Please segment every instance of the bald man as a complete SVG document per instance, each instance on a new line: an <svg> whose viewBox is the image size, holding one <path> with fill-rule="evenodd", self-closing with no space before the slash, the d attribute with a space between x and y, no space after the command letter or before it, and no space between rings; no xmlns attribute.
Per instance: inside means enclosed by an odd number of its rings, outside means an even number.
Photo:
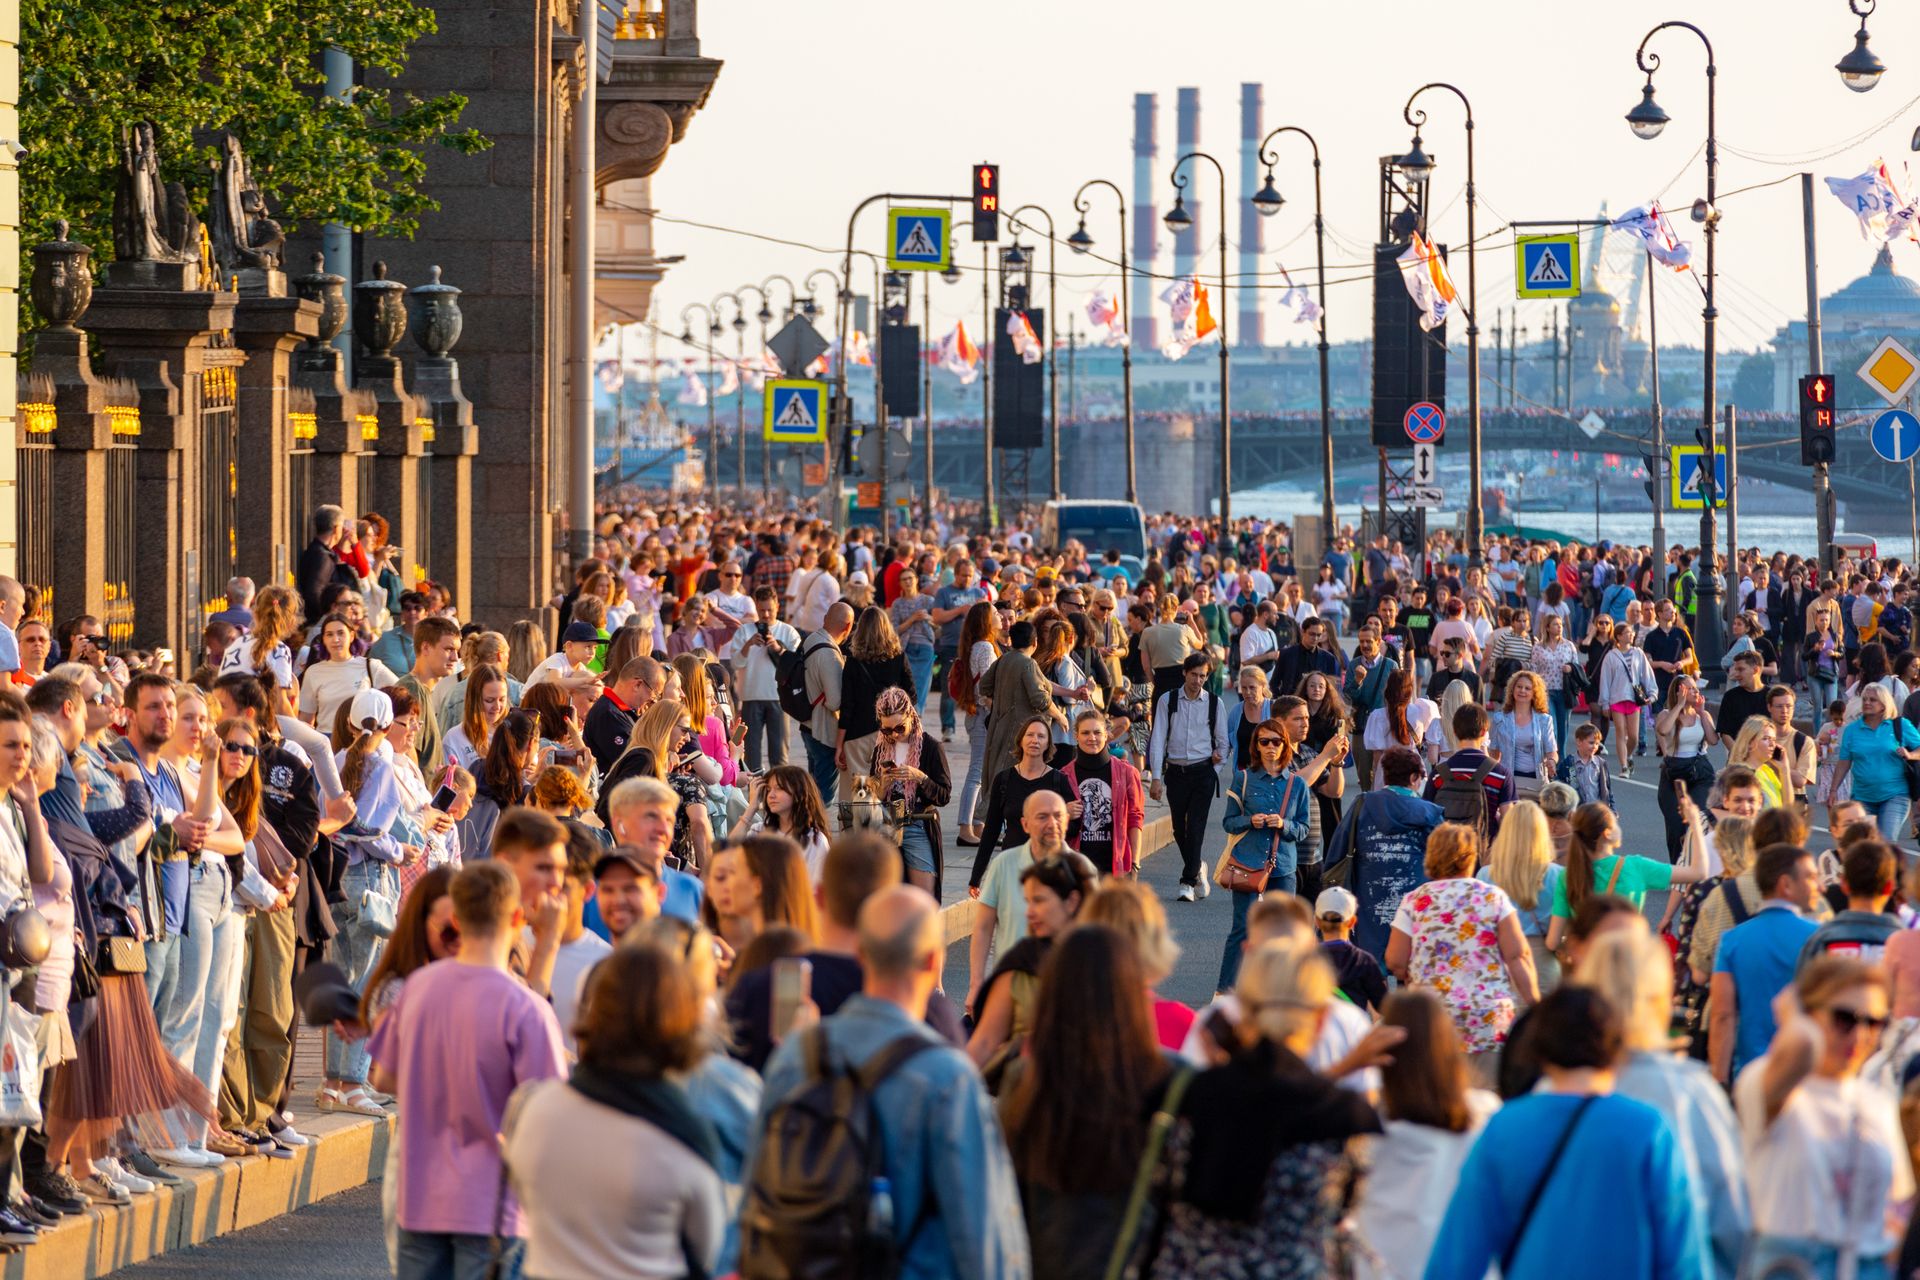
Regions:
<svg viewBox="0 0 1920 1280"><path fill-rule="evenodd" d="M1069 820L1066 801L1056 792L1040 791L1027 797L1020 820L1028 842L1001 850L989 864L977 893L976 923L969 945L970 977L967 1007L970 1013L988 970L989 944L994 956L1003 956L1026 935L1027 927L1020 884L1023 873L1038 861L1059 857L1067 848L1065 837Z"/></svg>
<svg viewBox="0 0 1920 1280"><path fill-rule="evenodd" d="M771 1113L809 1080L805 1040L816 1035L825 1039L825 1058L879 1078L870 1095L887 1169L899 1172L892 1185L894 1234L901 1253L900 1273L928 1277L994 1277L1029 1280L1032 1268L1015 1177L991 1101L969 1058L940 1039L922 1020L944 965L944 936L936 900L918 887L897 884L870 896L858 915L857 947L864 974L862 990L816 1027L790 1036L769 1060L754 1141L745 1163L750 1188L780 1184L778 1149L765 1167L757 1163ZM742 1225L742 1259L750 1264L761 1246L750 1225ZM751 1224L758 1216L749 1191L742 1224Z"/></svg>
<svg viewBox="0 0 1920 1280"><path fill-rule="evenodd" d="M832 804L837 794L838 768L837 749L844 655L841 648L853 630L854 610L843 601L837 601L827 609L822 627L805 637L801 649L807 697L812 708L810 717L802 722L801 731L808 758L808 770L820 790L823 803Z"/></svg>

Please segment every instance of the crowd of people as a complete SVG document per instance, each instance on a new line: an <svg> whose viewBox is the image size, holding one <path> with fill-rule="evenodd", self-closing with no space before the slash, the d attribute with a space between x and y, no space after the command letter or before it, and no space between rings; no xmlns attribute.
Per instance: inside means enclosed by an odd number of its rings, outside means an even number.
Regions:
<svg viewBox="0 0 1920 1280"><path fill-rule="evenodd" d="M443 588L398 580L381 521L322 507L291 584L234 581L194 655L114 650L97 618L52 622L33 587L0 578L1 961L8 970L0 1096L0 1247L23 1248L61 1217L147 1195L185 1170L298 1154L292 1053L314 977L346 993L354 1012L324 1018L325 1077L300 1109L397 1118L383 1206L392 1266L403 1280L483 1276L1372 1277L1751 1276L1784 1259L1822 1278L1909 1276L1914 1147L1902 1117L1920 1024L1920 875L1908 876L1912 788L1920 783L1920 678L1904 567L1746 555L1720 568L1739 605L1723 692L1704 689L1692 638L1699 580L1684 550L1659 574L1645 549L1491 539L1476 557L1444 533L1423 549L1343 537L1306 565L1283 524L1153 517L1145 556L951 527L838 531L806 512L713 512L669 501L603 512L593 550L540 620L463 620ZM1219 888L1232 910L1209 1001L1198 1009L1160 994L1180 965L1179 922ZM1179 875L1169 901L1140 879L1149 803L1164 803ZM1636 769L1658 788L1659 837L1631 848L1618 815ZM968 922L963 985L950 984L944 895Z"/></svg>

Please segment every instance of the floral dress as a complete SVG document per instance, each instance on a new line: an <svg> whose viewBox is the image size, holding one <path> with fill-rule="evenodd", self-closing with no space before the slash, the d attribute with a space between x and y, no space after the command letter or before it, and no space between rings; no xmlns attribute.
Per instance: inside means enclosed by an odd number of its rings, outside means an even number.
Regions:
<svg viewBox="0 0 1920 1280"><path fill-rule="evenodd" d="M1689 1035L1704 1038L1706 1028L1705 1015L1709 989L1694 981L1690 966L1683 961L1690 951L1692 939L1701 911L1710 897L1727 878L1722 874L1680 889L1681 897L1668 930L1671 951L1680 962L1674 965L1674 991L1673 1016L1675 1023Z"/></svg>
<svg viewBox="0 0 1920 1280"><path fill-rule="evenodd" d="M1409 970L1411 985L1433 990L1447 1006L1468 1053L1491 1051L1502 1043L1516 1015L1516 1002L1498 940L1498 922L1516 911L1510 898L1498 887L1471 878L1429 881L1403 896L1392 927L1410 937L1412 948Z"/></svg>

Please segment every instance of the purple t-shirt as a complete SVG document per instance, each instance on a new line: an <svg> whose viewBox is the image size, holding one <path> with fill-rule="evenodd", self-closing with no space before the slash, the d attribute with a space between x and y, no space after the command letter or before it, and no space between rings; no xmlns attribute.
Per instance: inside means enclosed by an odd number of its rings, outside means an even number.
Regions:
<svg viewBox="0 0 1920 1280"><path fill-rule="evenodd" d="M401 1147L397 1221L409 1231L491 1235L501 1166L497 1136L511 1094L520 1084L567 1074L560 1028L550 1006L507 972L443 959L408 977L396 1005L375 1030L369 1048L373 1060L396 1077ZM502 1229L506 1236L524 1235L522 1211L509 1193Z"/></svg>

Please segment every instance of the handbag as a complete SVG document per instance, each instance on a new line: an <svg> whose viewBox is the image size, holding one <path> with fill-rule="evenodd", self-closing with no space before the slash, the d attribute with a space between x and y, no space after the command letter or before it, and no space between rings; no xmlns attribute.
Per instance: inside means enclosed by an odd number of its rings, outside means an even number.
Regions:
<svg viewBox="0 0 1920 1280"><path fill-rule="evenodd" d="M143 975L147 970L147 959L144 947L138 939L124 936L109 936L100 938L95 958L95 966L99 975Z"/></svg>
<svg viewBox="0 0 1920 1280"><path fill-rule="evenodd" d="M390 938L396 928L398 903L396 899L376 889L369 888L362 891L357 905L360 920L376 938Z"/></svg>
<svg viewBox="0 0 1920 1280"><path fill-rule="evenodd" d="M83 946L76 946L74 956L74 970L71 980L70 1003L88 1000L97 995L100 989L100 976L93 959ZM76 932L76 942L81 940Z"/></svg>
<svg viewBox="0 0 1920 1280"><path fill-rule="evenodd" d="M0 920L0 964L9 969L27 969L38 965L45 960L51 949L51 932L46 918L28 901L22 898Z"/></svg>
<svg viewBox="0 0 1920 1280"><path fill-rule="evenodd" d="M1196 1073L1192 1067L1184 1065L1176 1069L1163 1097L1162 1103L1153 1116L1122 1221L1114 1242L1105 1273L1105 1280L1121 1280L1144 1214L1154 1175L1188 1086Z"/></svg>

